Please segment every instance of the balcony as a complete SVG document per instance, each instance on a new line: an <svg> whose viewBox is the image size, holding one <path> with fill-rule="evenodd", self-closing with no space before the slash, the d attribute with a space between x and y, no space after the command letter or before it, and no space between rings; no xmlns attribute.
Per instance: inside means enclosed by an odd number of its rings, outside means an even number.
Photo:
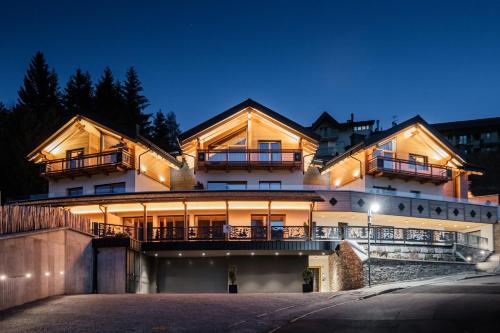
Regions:
<svg viewBox="0 0 500 333"><path fill-rule="evenodd" d="M155 227L148 230L148 241L187 241L191 242L202 241L303 241L339 241L343 239L352 240L362 243L368 242L368 227L348 226L341 228L334 226L314 226L311 230L311 237L309 237L309 228L304 226L272 226L270 235L267 235L267 226L234 226L228 225L226 229L222 226L202 227L189 227L187 238L185 238L183 227ZM456 243L474 248L488 249L488 239L476 235L452 231L412 228L399 228L387 226L375 226L370 229L370 241L376 244L399 244L437 246L451 246ZM94 235L101 238L110 237L127 237L141 241L143 240L143 229L130 226L98 223L94 223L92 229Z"/></svg>
<svg viewBox="0 0 500 333"><path fill-rule="evenodd" d="M298 149L260 150L262 149L227 149L223 150L198 150L197 157L197 168L208 170L239 170L266 169L270 170L275 169L281 169L300 170L302 167L302 150Z"/></svg>
<svg viewBox="0 0 500 333"><path fill-rule="evenodd" d="M408 180L413 180L423 182L430 182L436 184L441 184L450 181L452 176L452 169L443 165L427 164L406 160L379 156L369 160L367 173L374 176L384 176L392 178L400 178Z"/></svg>
<svg viewBox="0 0 500 333"><path fill-rule="evenodd" d="M78 176L88 176L102 173L107 174L112 172L129 170L134 168L134 160L129 152L120 149L106 152L83 155L73 158L65 158L47 161L44 161L41 165L40 172L42 176L52 179L71 178Z"/></svg>

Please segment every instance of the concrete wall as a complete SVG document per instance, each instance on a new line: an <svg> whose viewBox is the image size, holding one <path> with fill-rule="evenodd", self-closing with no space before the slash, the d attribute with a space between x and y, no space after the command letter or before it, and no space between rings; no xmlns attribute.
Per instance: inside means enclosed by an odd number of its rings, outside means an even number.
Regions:
<svg viewBox="0 0 500 333"><path fill-rule="evenodd" d="M91 236L67 229L59 229L4 236L0 238L0 275L5 275L5 279L0 281L0 310L51 296L65 294L88 293L92 292L92 272L93 264L92 257Z"/></svg>
<svg viewBox="0 0 500 333"><path fill-rule="evenodd" d="M126 263L126 247L111 247L109 248L99 248L97 258L97 293L125 293L126 291L127 268Z"/></svg>
<svg viewBox="0 0 500 333"><path fill-rule="evenodd" d="M445 262L419 261L390 259L372 258L371 261L371 276L372 284L376 284L394 282L417 279L434 277L444 275L455 274L465 272L472 272L476 269L474 264L454 262ZM368 285L368 267L366 261L364 264L364 277L365 285Z"/></svg>

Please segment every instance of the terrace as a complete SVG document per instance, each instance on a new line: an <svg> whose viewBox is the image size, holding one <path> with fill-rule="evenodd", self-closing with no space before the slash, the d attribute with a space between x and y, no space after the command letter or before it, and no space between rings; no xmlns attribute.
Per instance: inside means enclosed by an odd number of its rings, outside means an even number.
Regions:
<svg viewBox="0 0 500 333"><path fill-rule="evenodd" d="M96 174L107 174L112 172L129 170L134 168L134 160L131 154L128 151L121 149L98 153L88 154L82 154L76 157L48 160L41 163L40 168L40 172L42 176L53 179L70 178L78 176L88 176Z"/></svg>

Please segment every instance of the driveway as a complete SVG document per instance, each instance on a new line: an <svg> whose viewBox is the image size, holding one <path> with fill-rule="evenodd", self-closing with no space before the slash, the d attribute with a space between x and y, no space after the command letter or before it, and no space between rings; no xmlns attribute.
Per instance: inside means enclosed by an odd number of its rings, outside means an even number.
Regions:
<svg viewBox="0 0 500 333"><path fill-rule="evenodd" d="M386 285L339 293L285 294L210 294L88 295L54 297L9 310L0 313L0 329L1 333L20 332L218 332L292 332L296 331L315 332L381 332L394 331L417 332L487 332L500 331L500 276L465 279L461 276Z"/></svg>

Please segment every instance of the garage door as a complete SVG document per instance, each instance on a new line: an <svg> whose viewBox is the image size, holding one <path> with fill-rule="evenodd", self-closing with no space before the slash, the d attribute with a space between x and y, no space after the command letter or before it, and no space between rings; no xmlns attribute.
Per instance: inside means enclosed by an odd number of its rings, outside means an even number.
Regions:
<svg viewBox="0 0 500 333"><path fill-rule="evenodd" d="M227 292L227 260L223 258L163 258L158 261L158 271L157 279L159 292L194 293L214 293Z"/></svg>

